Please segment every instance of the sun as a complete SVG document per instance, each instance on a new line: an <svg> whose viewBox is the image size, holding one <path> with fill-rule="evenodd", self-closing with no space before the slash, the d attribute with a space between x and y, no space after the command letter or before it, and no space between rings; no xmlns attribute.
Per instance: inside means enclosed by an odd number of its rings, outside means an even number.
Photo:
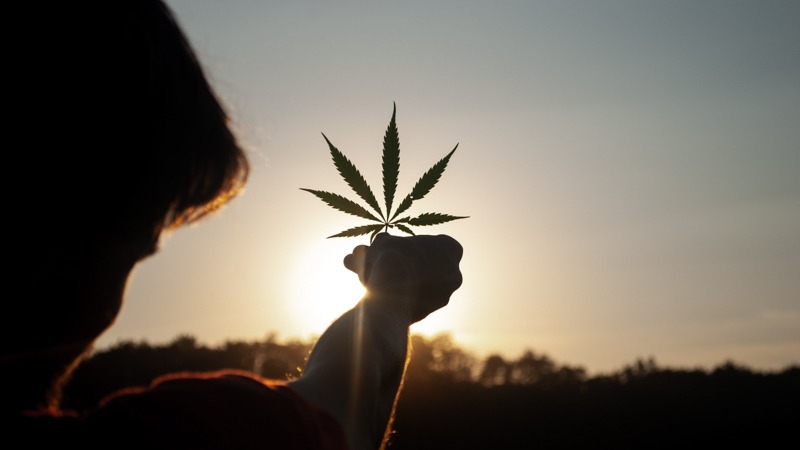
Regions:
<svg viewBox="0 0 800 450"><path fill-rule="evenodd" d="M354 307L363 297L366 291L359 281L357 276L344 267L343 262L344 257L351 252L356 245L368 243L366 239L321 239L313 242L309 242L289 260L292 265L285 289L292 301L286 303L290 320L289 328L304 335L317 336L321 335L329 325L344 313ZM436 311L422 321L412 325L411 332L426 335L434 335L447 330L453 331L461 314L454 310L464 310L458 306L459 301L441 311Z"/></svg>
<svg viewBox="0 0 800 450"><path fill-rule="evenodd" d="M365 289L359 281L357 276L344 267L343 259L358 243L348 239L341 242L326 240L309 243L304 250L296 255L293 262L293 275L290 281L290 289L293 297L291 316L295 318L294 323L306 333L319 335L339 316L353 307L365 295Z"/></svg>

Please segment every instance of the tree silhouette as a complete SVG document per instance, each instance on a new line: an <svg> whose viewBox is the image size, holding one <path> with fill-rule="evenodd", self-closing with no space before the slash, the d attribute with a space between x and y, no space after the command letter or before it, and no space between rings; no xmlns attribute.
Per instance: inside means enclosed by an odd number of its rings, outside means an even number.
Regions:
<svg viewBox="0 0 800 450"><path fill-rule="evenodd" d="M512 365L505 361L503 357L497 354L493 354L488 356L478 377L478 382L487 387L506 384L511 382Z"/></svg>
<svg viewBox="0 0 800 450"><path fill-rule="evenodd" d="M795 438L797 415L793 412L800 401L800 367L793 366L777 372L759 372L728 360L709 371L672 369L657 365L654 358L640 358L612 373L587 376L584 368L561 365L545 354L529 350L512 360L495 353L480 361L468 351L459 347L448 333L432 337L411 336L412 349L405 385L398 404L391 449L485 448L610 449L741 446L774 448ZM65 390L64 406L82 411L94 406L101 398L120 388L147 385L153 378L170 372L233 369L248 370L269 378L286 379L297 376L313 343L297 341L279 342L274 333L259 341L230 341L213 348L201 344L191 335L181 335L166 345L127 341L97 352L79 366Z"/></svg>

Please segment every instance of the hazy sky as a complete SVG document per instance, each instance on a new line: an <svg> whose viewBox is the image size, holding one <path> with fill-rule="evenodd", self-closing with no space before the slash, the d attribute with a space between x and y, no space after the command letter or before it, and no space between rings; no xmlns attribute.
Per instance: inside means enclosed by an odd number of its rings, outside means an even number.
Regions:
<svg viewBox="0 0 800 450"><path fill-rule="evenodd" d="M310 338L358 299L360 284L340 265L343 256L368 238L324 239L363 220L335 211L299 188L324 189L355 198L333 168L322 132L357 165L379 195L381 141L396 101L401 150L399 195L405 195L423 172L460 143L439 185L408 212L445 212L471 218L417 231L452 234L464 245L464 283L449 305L412 329L424 333L452 332L456 342L482 356L494 351L515 358L526 348L547 353L559 363L585 365L591 372L614 370L636 358L653 356L663 366L710 367L729 359L760 369L778 369L800 361L800 32L799 1L340 1L226 1L170 0L171 5L235 121L237 132L250 149L253 169L247 190L216 217L166 238L161 252L136 268L121 317L100 341L103 346L125 338L164 342L186 332L211 345L233 339L262 338L274 330L280 338Z"/></svg>

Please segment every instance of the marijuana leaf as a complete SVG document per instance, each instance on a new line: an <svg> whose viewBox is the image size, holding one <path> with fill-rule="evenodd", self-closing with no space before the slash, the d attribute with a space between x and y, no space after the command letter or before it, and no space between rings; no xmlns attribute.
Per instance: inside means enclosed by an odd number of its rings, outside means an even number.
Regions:
<svg viewBox="0 0 800 450"><path fill-rule="evenodd" d="M400 162L400 153L399 138L396 123L396 105L394 105L391 119L384 136L382 160L383 189L385 205L385 215L367 182L352 162L323 135L328 147L335 166L339 173L352 190L374 210L380 218L361 205L340 195L324 191L302 188L301 189L314 195L333 208L377 223L354 227L328 237L353 237L371 233L370 242L382 230L388 232L388 228L395 228L407 234L415 235L410 226L430 226L468 217L436 213L423 213L416 217L407 216L399 219L397 217L409 209L415 201L425 197L439 181L451 157L457 149L458 144L443 158L422 175L408 195L402 200L392 214L392 209L398 181Z"/></svg>

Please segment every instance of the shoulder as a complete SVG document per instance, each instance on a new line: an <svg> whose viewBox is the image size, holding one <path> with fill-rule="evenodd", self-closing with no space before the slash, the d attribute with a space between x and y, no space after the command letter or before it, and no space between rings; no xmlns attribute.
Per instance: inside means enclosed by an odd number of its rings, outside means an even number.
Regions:
<svg viewBox="0 0 800 450"><path fill-rule="evenodd" d="M307 402L284 383L262 379L244 372L225 371L210 373L181 373L159 378L150 387L121 391L108 398L94 411L79 420L63 418L68 429L65 438L77 433L85 434L85 442L92 442L105 447L115 444L146 446L151 450L158 448L188 448L205 449L215 448L346 449L345 437L338 423L329 414Z"/></svg>

